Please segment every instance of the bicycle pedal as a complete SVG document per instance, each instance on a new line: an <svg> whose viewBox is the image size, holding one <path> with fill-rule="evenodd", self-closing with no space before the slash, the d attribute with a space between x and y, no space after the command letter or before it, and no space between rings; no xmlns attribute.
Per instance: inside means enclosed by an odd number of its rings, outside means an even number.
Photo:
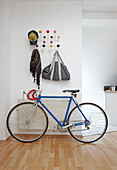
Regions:
<svg viewBox="0 0 117 170"><path fill-rule="evenodd" d="M54 132L57 130L57 126L56 125L53 129L53 133Z"/></svg>

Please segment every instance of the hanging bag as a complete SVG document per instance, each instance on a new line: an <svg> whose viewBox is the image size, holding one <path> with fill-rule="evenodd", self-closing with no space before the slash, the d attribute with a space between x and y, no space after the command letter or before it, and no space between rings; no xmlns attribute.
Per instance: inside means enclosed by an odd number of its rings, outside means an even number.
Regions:
<svg viewBox="0 0 117 170"><path fill-rule="evenodd" d="M60 81L63 80L70 80L70 74L66 66L65 66L63 61L58 52L59 51L56 51L53 58L52 63L44 68L42 72L42 78L50 80Z"/></svg>

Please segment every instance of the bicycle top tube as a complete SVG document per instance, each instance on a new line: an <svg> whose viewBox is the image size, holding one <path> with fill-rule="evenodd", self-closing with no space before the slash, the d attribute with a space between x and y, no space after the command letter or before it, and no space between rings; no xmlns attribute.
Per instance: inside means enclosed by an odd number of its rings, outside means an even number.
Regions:
<svg viewBox="0 0 117 170"><path fill-rule="evenodd" d="M71 98L72 99L74 97L70 96L43 96L39 95L37 99L37 102L41 101L39 100L43 98L49 99L53 99L51 98L56 99L70 99Z"/></svg>

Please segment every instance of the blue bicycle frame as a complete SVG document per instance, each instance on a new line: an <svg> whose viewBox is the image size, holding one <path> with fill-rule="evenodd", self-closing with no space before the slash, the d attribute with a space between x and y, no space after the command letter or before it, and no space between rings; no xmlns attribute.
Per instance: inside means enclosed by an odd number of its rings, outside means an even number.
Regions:
<svg viewBox="0 0 117 170"><path fill-rule="evenodd" d="M69 111L71 104L72 100L77 107L82 115L86 121L84 122L85 121L78 123L77 123L73 126L84 125L85 125L89 123L89 122L81 110L77 103L74 99L73 96L43 96L39 95L37 101L38 102L42 105L45 109L54 119L61 127L65 127L67 125L65 125ZM51 99L49 98L62 99L69 99L68 105L64 119L63 124L61 124L61 123L52 113L42 102L42 101L40 100L44 98L48 98Z"/></svg>

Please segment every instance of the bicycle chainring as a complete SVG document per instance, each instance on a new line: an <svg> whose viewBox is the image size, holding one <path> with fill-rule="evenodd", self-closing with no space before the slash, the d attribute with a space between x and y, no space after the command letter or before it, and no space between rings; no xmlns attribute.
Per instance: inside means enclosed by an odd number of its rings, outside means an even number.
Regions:
<svg viewBox="0 0 117 170"><path fill-rule="evenodd" d="M62 132L67 132L69 130L66 128L61 127L58 123L57 125L57 129ZM63 124L63 121L60 121L61 124ZM67 125L67 121L66 120L65 125Z"/></svg>

